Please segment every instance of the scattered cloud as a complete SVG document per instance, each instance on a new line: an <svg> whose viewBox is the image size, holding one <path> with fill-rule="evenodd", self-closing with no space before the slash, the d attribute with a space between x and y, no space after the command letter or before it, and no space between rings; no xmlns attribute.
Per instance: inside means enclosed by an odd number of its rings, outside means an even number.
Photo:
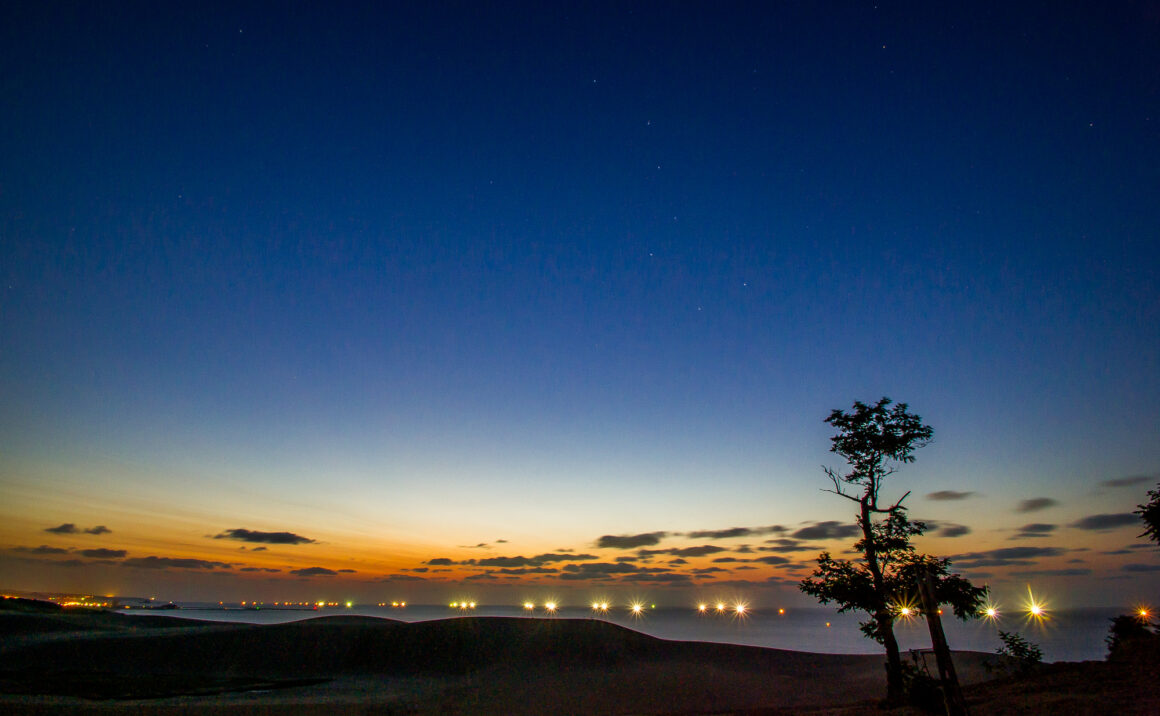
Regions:
<svg viewBox="0 0 1160 716"><path fill-rule="evenodd" d="M1018 572L1013 572L1012 576L1021 578L1028 577L1048 577L1079 576L1090 575L1093 570L1086 568L1067 568L1063 569L1033 570Z"/></svg>
<svg viewBox="0 0 1160 716"><path fill-rule="evenodd" d="M603 535L596 542L596 547L604 549L631 549L656 545L669 533L662 531L630 535Z"/></svg>
<svg viewBox="0 0 1160 716"><path fill-rule="evenodd" d="M292 545L314 543L315 540L301 536L291 532L266 532L234 527L214 536L214 539L227 539L253 543Z"/></svg>
<svg viewBox="0 0 1160 716"><path fill-rule="evenodd" d="M1054 524L1038 523L1028 523L1017 529L1017 532L1009 539L1038 538L1051 536L1058 526Z"/></svg>
<svg viewBox="0 0 1160 716"><path fill-rule="evenodd" d="M513 557L494 557L477 560L469 560L468 563L485 567L518 567L533 566L539 564L534 557L515 556Z"/></svg>
<svg viewBox="0 0 1160 716"><path fill-rule="evenodd" d="M771 547L758 547L759 551L799 552L811 552L818 551L822 548L816 545L802 544L799 540L788 538L777 538L764 541Z"/></svg>
<svg viewBox="0 0 1160 716"><path fill-rule="evenodd" d="M311 567L292 570L289 573L293 575L302 577L325 576L333 576L337 574L337 572L333 570L321 567Z"/></svg>
<svg viewBox="0 0 1160 716"><path fill-rule="evenodd" d="M100 535L113 532L109 528L104 525L99 525L92 527L83 529L79 528L75 523L63 523L54 527L45 528L44 531L55 534L77 534L81 532L92 535Z"/></svg>
<svg viewBox="0 0 1160 716"><path fill-rule="evenodd" d="M860 534L860 529L856 524L833 521L822 521L797 530L790 535L794 538L805 540L830 539L841 539L853 537Z"/></svg>
<svg viewBox="0 0 1160 716"><path fill-rule="evenodd" d="M715 545L702 545L693 547L679 548L675 548L670 550L666 550L667 553L678 557L701 557L726 551L726 549Z"/></svg>
<svg viewBox="0 0 1160 716"><path fill-rule="evenodd" d="M239 569L239 571L244 572L255 572L278 573L282 570L275 568L247 567L246 567Z"/></svg>
<svg viewBox="0 0 1160 716"><path fill-rule="evenodd" d="M1034 566L1038 558L1052 557L1064 554L1067 550L1057 547L1010 547L981 552L964 553L950 557L953 564L959 567L1011 566Z"/></svg>
<svg viewBox="0 0 1160 716"><path fill-rule="evenodd" d="M541 574L556 574L560 572L557 568L541 567L527 567L525 568L506 568L495 570L494 571L501 574L510 575Z"/></svg>
<svg viewBox="0 0 1160 716"><path fill-rule="evenodd" d="M421 582L428 581L426 578L407 574L392 574L385 577L380 581L387 582Z"/></svg>
<svg viewBox="0 0 1160 716"><path fill-rule="evenodd" d="M586 561L599 559L594 555L586 554L558 553L546 553L529 557L520 555L514 556L498 556L479 559L455 560L441 557L428 560L423 563L432 566L449 566L453 565L483 567L534 567L557 562L572 561Z"/></svg>
<svg viewBox="0 0 1160 716"><path fill-rule="evenodd" d="M100 548L98 549L91 549L81 550L80 554L85 557L96 559L117 559L124 558L127 554L126 550L105 549Z"/></svg>
<svg viewBox="0 0 1160 716"><path fill-rule="evenodd" d="M787 558L774 555L769 555L756 558L751 561L774 565L782 565L791 562Z"/></svg>
<svg viewBox="0 0 1160 716"><path fill-rule="evenodd" d="M633 564L620 562L608 563L596 562L598 563L572 564L568 564L563 567L564 571L571 573L585 575L599 575L622 574L633 573L641 570Z"/></svg>
<svg viewBox="0 0 1160 716"><path fill-rule="evenodd" d="M938 536L946 538L952 538L964 536L971 533L971 528L965 525L949 522L939 522L928 520L923 521L931 531L933 536Z"/></svg>
<svg viewBox="0 0 1160 716"><path fill-rule="evenodd" d="M926 494L926 498L933 501L956 501L968 499L978 493L971 491L961 492L949 490L943 490Z"/></svg>
<svg viewBox="0 0 1160 716"><path fill-rule="evenodd" d="M231 569L232 565L220 562L189 558L174 558L149 556L147 557L126 559L121 562L121 566L143 569L204 569L208 570L221 569Z"/></svg>
<svg viewBox="0 0 1160 716"><path fill-rule="evenodd" d="M685 533L684 536L695 539L726 539L750 536L756 536L768 534L782 534L788 529L780 525L771 525L762 527L735 527L717 530L701 530Z"/></svg>
<svg viewBox="0 0 1160 716"><path fill-rule="evenodd" d="M1131 563L1123 565L1121 569L1124 571L1139 573L1160 571L1160 565L1154 564L1148 564Z"/></svg>
<svg viewBox="0 0 1160 716"><path fill-rule="evenodd" d="M624 576L622 581L637 582L642 582L671 584L686 584L692 581L691 577L687 574L668 571L659 571L655 572L643 572Z"/></svg>
<svg viewBox="0 0 1160 716"><path fill-rule="evenodd" d="M1088 516L1068 525L1074 528L1091 531L1102 531L1131 526L1140 526L1139 518L1131 513L1118 513L1114 514L1100 514Z"/></svg>
<svg viewBox="0 0 1160 716"><path fill-rule="evenodd" d="M551 563L569 561L587 561L599 559L594 555L586 554L558 553L546 553L527 558L521 556L513 557L501 557L481 559L474 563L478 566L493 566L506 567L529 566L540 566Z"/></svg>
<svg viewBox="0 0 1160 716"><path fill-rule="evenodd" d="M1105 480L1100 483L1101 485L1114 488L1129 487L1150 482L1158 478L1154 476L1139 475L1126 477Z"/></svg>
<svg viewBox="0 0 1160 716"><path fill-rule="evenodd" d="M496 545L497 544L504 544L508 543L508 540L504 539L499 539L495 540Z"/></svg>
<svg viewBox="0 0 1160 716"><path fill-rule="evenodd" d="M1016 512L1023 513L1039 511L1045 509L1056 506L1061 503L1051 498L1042 497L1026 499L1021 501L1016 508Z"/></svg>
<svg viewBox="0 0 1160 716"><path fill-rule="evenodd" d="M30 554L38 554L42 555L57 554L64 554L69 553L67 549L48 546L46 545L41 545L34 548L20 546L13 548L13 551Z"/></svg>

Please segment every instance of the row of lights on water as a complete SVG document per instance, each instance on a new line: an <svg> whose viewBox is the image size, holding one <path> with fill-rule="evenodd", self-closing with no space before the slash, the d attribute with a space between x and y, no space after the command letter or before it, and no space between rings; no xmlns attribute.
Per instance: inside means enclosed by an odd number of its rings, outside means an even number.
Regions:
<svg viewBox="0 0 1160 716"><path fill-rule="evenodd" d="M699 603L696 608L697 613L703 615L730 615L740 618L747 617L751 610L747 603L739 601L729 604L720 601L715 603ZM1022 611L1028 620L1043 621L1048 620L1048 608L1046 603L1035 597L1029 589ZM534 614L539 608L547 615L555 615L562 608L558 602L549 600L539 605L531 601L524 602L522 606L525 613ZM319 601L315 602L274 602L273 606L311 606L317 608L344 606L349 609L354 606L352 602ZM893 606L898 617L907 620L921 616L921 609L913 602L900 602ZM629 616L641 617L651 610L656 609L656 605L635 601L626 606ZM980 614L985 619L996 621L1000 618L1000 610L997 604L988 602ZM606 601L597 601L590 604L592 612L599 615L608 615L614 610L613 605ZM452 601L448 608L471 612L477 608L477 601ZM405 608L408 603L404 601L378 602L377 607ZM1147 620L1153 615L1147 607L1139 606L1134 610L1140 619ZM264 602L251 602L243 601L240 605L254 607L265 606ZM777 615L785 615L786 609L778 608ZM939 608L938 613L942 614L943 610Z"/></svg>

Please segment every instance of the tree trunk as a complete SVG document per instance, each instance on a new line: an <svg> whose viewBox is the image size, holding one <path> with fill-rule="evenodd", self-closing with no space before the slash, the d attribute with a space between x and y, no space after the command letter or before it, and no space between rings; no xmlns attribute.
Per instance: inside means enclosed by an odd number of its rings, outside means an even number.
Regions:
<svg viewBox="0 0 1160 716"><path fill-rule="evenodd" d="M868 569L872 576L877 603L874 618L887 655L887 701L891 704L901 704L904 700L902 673L902 664L898 645L892 630L893 618L889 606L885 601L885 583L878 559L871 518L870 492L860 500L861 512L859 521L865 538L865 555Z"/></svg>
<svg viewBox="0 0 1160 716"><path fill-rule="evenodd" d="M900 704L905 701L904 688L902 677L902 664L899 647L892 628L893 617L887 609L883 614L875 617L879 624L879 631L882 636L887 658L887 701L892 704Z"/></svg>

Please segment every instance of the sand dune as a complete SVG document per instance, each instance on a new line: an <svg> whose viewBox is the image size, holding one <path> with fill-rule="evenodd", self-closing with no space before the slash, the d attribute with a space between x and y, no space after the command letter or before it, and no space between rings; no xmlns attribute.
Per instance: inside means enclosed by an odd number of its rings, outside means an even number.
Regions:
<svg viewBox="0 0 1160 716"><path fill-rule="evenodd" d="M325 617L278 625L217 624L151 616L148 624L120 614L92 615L93 619L19 614L0 620L3 638L0 706L12 713L31 713L44 706L57 712L119 710L140 713L300 713L304 712L529 714L536 713L724 713L757 709L799 708L841 704L880 696L885 684L881 657L814 654L733 645L660 640L604 621L474 617L411 623L363 617ZM983 678L982 655L960 654L960 673L969 681Z"/></svg>

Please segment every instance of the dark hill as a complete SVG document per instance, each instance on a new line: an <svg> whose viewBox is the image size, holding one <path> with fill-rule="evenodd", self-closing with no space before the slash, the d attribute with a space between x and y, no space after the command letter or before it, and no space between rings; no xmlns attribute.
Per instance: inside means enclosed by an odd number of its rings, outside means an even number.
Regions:
<svg viewBox="0 0 1160 716"><path fill-rule="evenodd" d="M278 678L302 678L356 674L411 674L456 675L494 666L614 666L625 661L694 660L759 668L774 661L784 670L787 665L805 673L836 657L721 644L664 641L600 620L543 619L476 617L408 623L376 618L342 616L320 618L275 625L219 625L215 628L99 633L75 639L45 641L7 650L8 663L21 663L22 669L48 671L100 664L102 668L139 674L197 673ZM182 620L155 617L168 623Z"/></svg>

